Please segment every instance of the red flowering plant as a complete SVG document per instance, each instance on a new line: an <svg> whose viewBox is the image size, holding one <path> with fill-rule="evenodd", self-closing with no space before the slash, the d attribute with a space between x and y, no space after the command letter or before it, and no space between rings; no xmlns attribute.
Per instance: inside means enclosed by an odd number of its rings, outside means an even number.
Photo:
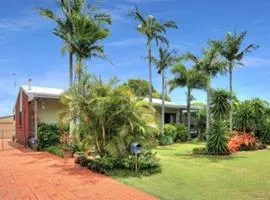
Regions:
<svg viewBox="0 0 270 200"><path fill-rule="evenodd" d="M256 140L256 138L250 133L241 133L237 132L239 133L234 133L234 134L229 140L228 144L228 148L230 152L244 151L249 150L253 150L257 149Z"/></svg>

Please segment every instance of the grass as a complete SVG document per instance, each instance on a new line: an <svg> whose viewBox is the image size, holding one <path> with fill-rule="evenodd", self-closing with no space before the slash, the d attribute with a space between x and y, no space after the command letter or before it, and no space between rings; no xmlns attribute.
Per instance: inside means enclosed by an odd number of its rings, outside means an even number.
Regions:
<svg viewBox="0 0 270 200"><path fill-rule="evenodd" d="M179 199L183 200L190 199L205 199L209 200L224 199L250 200L257 199L270 199L270 151L268 150L248 152L241 152L228 156L196 156L191 154L193 148L202 146L202 144L176 144L165 147L160 147L155 150L158 154L162 167L162 173L153 175L149 177L144 177L138 178L134 177L116 178L126 184L130 185L164 200L170 200Z"/></svg>

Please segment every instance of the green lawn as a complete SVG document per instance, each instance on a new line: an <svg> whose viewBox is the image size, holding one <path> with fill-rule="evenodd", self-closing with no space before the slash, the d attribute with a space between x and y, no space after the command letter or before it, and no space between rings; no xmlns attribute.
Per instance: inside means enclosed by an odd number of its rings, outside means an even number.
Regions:
<svg viewBox="0 0 270 200"><path fill-rule="evenodd" d="M270 150L247 152L242 152L226 157L202 156L197 156L191 155L191 152L194 147L202 146L199 144L177 144L165 147L160 147L154 151L156 151L161 161L162 169L162 173L148 177L136 178L132 177L124 178L116 178L124 183L140 189L159 198L168 200L179 199L183 200L188 199L214 199L212 200L227 199L243 200L252 199L270 199Z"/></svg>

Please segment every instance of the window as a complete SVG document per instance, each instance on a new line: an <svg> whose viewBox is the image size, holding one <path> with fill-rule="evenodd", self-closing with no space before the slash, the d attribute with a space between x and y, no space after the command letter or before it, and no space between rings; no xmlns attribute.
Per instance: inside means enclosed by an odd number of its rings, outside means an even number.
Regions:
<svg viewBox="0 0 270 200"><path fill-rule="evenodd" d="M174 124L172 123L176 123L176 114L174 113L165 113L165 120L164 120L166 124L170 123Z"/></svg>

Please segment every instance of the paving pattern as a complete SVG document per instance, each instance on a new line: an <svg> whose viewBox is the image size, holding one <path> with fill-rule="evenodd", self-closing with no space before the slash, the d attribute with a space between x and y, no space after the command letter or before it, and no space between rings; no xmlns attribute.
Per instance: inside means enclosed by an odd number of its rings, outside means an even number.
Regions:
<svg viewBox="0 0 270 200"><path fill-rule="evenodd" d="M40 152L34 152L24 148L14 145L12 142L5 140L4 150L0 150L0 200L52 200L82 200L106 200L151 200L156 198L149 195L134 188L125 185L116 181L111 178L98 174L82 168L74 164L73 159L62 159L48 153Z"/></svg>

